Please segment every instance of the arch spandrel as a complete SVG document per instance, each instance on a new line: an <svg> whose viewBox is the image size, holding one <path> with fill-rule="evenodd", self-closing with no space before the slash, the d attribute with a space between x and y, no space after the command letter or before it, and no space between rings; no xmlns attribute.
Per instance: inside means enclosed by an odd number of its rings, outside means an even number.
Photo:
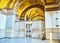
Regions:
<svg viewBox="0 0 60 43"><path fill-rule="evenodd" d="M0 9L2 9L6 8L8 4L10 1L11 0L1 0L0 3Z"/></svg>

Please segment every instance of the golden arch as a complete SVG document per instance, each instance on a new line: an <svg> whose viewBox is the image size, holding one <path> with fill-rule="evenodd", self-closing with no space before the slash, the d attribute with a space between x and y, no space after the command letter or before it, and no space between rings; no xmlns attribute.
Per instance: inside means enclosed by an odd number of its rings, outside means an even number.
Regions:
<svg viewBox="0 0 60 43"><path fill-rule="evenodd" d="M20 17L22 17L20 18L21 19L21 18L24 19L25 16L26 15L26 12L29 15L27 19L27 21L28 19L33 20L33 18L35 18L39 20L44 20L44 9L43 9L44 7L39 5L33 5L29 7L23 11ZM35 10L38 10L35 12L40 11L37 13L38 15L36 15L36 13L34 12ZM29 15L29 13L32 13L32 16L30 16L31 14ZM33 17L32 19L31 17L35 15L37 16ZM30 11L34 10L33 12ZM31 10L30 9L31 9ZM36 17L37 17L37 18ZM31 18L31 19L30 18ZM40 19L39 19L40 18Z"/></svg>
<svg viewBox="0 0 60 43"><path fill-rule="evenodd" d="M18 8L17 12L18 11L17 13L19 17L20 15L20 20L24 20L25 16L27 12L29 12L29 10L32 11L29 9L31 9L35 10L33 8L37 7L36 8L41 10L38 11L42 14L38 16L42 16L42 19L39 20L44 20L44 6L41 1L37 0L37 2L36 2L33 4L32 4L26 0L27 1L25 1L21 4L20 5ZM34 20L32 19L36 17L34 17L30 20ZM38 15L36 18L37 20ZM28 19L30 18L28 17L27 17ZM36 14L32 14L34 15ZM33 13L35 12L32 12ZM28 14L29 14L29 13L28 13Z"/></svg>

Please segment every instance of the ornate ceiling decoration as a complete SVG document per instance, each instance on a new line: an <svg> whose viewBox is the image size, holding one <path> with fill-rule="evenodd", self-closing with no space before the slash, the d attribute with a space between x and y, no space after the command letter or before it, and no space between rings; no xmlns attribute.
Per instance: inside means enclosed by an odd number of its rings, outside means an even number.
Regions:
<svg viewBox="0 0 60 43"><path fill-rule="evenodd" d="M45 7L46 11L53 11L60 10L59 7L59 0L44 0L45 4Z"/></svg>
<svg viewBox="0 0 60 43"><path fill-rule="evenodd" d="M19 15L17 16L21 16L22 13L27 11L25 10L35 6L36 8L38 6L39 8L39 5L42 10L46 9L46 11L52 11L59 10L59 4L60 0L0 0L0 10L5 10L3 9L9 10L13 10ZM43 6L43 7L42 8L42 6ZM44 6L45 6L45 7L44 8Z"/></svg>

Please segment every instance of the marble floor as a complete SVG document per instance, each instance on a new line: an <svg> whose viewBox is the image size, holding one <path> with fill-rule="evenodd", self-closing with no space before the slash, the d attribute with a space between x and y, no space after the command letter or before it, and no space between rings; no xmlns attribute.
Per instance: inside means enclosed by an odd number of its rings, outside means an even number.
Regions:
<svg viewBox="0 0 60 43"><path fill-rule="evenodd" d="M3 38L5 39L0 39L0 43L50 43L50 41L46 40L37 39L31 38Z"/></svg>

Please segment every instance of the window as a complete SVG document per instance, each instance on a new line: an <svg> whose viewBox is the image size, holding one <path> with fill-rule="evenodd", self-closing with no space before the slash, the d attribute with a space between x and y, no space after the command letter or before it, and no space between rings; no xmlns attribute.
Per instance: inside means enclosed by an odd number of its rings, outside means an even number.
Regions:
<svg viewBox="0 0 60 43"><path fill-rule="evenodd" d="M33 24L26 24L26 28L30 28L32 25Z"/></svg>
<svg viewBox="0 0 60 43"><path fill-rule="evenodd" d="M59 27L59 25L56 25L56 27Z"/></svg>

